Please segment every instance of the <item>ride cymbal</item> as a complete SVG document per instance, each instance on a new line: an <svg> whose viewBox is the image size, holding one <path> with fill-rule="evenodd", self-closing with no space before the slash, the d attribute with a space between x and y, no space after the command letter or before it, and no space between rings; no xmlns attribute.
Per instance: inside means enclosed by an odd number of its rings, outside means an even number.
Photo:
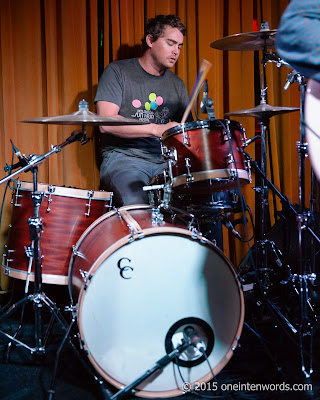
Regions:
<svg viewBox="0 0 320 400"><path fill-rule="evenodd" d="M299 108L295 107L283 107L271 106L268 104L261 104L253 108L241 110L227 113L224 114L227 116L235 116L250 117L254 117L261 120L263 119L267 119L275 115L277 115L296 111L300 110Z"/></svg>
<svg viewBox="0 0 320 400"><path fill-rule="evenodd" d="M120 117L110 117L102 116L86 110L81 110L68 115L56 116L52 116L29 119L20 121L26 123L50 124L67 125L84 125L99 126L132 125L137 125L148 124L148 122L141 121Z"/></svg>
<svg viewBox="0 0 320 400"><path fill-rule="evenodd" d="M275 39L277 30L260 30L260 31L236 34L219 39L211 43L210 47L217 49L231 51L250 51L270 49L275 48Z"/></svg>

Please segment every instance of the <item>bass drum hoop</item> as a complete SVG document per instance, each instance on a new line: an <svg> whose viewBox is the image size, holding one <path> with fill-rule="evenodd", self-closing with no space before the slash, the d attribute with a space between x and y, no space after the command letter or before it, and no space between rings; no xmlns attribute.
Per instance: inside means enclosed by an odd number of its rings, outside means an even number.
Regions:
<svg viewBox="0 0 320 400"><path fill-rule="evenodd" d="M238 286L240 302L240 312L237 330L232 343L224 356L215 367L204 376L191 383L191 385L197 382L209 382L212 378L212 374L217 375L227 364L233 355L233 351L238 345L238 341L241 334L244 321L244 299L240 284L236 277L233 265L231 263L221 250L210 241L202 242L199 239L198 244L207 245L220 255L232 273ZM88 358L95 369L102 377L117 389L123 388L124 384L115 379L104 370L91 354L90 350L87 345L84 339L84 335L82 325L79 321L82 321L82 305L85 298L85 293L86 289L90 284L90 278L88 282L83 284L78 296L77 305L77 316L80 338ZM96 260L88 271L88 275L92 276L106 259L117 250L126 245L131 234L128 234L117 241L103 251L101 255ZM193 233L184 228L174 227L167 227L155 227L142 229L141 233L146 237L161 234L172 233L192 239ZM162 391L135 390L135 395L139 397L148 398L168 398L183 395L182 388ZM98 225L106 219L115 215L116 211L113 210L102 216L92 224L89 227L80 238L75 248L76 251L87 235ZM69 276L69 290L71 298L74 300L72 294L72 276L73 256L70 261ZM133 205L122 207L128 210L133 210L138 208L151 209L152 207L148 205ZM146 366L146 369L153 366Z"/></svg>

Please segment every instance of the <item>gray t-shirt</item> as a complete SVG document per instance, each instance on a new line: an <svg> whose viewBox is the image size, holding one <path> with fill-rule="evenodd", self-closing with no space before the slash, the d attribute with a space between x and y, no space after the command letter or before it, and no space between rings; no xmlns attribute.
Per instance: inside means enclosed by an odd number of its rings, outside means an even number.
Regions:
<svg viewBox="0 0 320 400"><path fill-rule="evenodd" d="M152 123L163 124L173 121L180 122L189 100L188 94L185 86L182 80L170 70L166 70L162 76L151 75L142 68L137 58L111 62L105 69L99 80L95 101L107 101L116 104L120 107L119 115L127 118L131 118ZM103 154L112 150L120 151L133 156L137 156L161 162L160 139L148 137L131 139L123 138L110 134L103 134L101 140Z"/></svg>

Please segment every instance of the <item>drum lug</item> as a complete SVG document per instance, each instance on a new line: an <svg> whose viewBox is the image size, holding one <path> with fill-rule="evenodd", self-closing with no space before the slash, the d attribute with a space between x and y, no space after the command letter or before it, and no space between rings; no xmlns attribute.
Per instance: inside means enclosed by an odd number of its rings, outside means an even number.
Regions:
<svg viewBox="0 0 320 400"><path fill-rule="evenodd" d="M75 245L72 246L73 255L83 259L87 259L86 258L83 253L82 253L77 250Z"/></svg>
<svg viewBox="0 0 320 400"><path fill-rule="evenodd" d="M87 208L88 208L86 213L85 214L86 217L89 217L90 213L91 205L92 198L94 193L91 189L89 192L88 190L88 203L86 204Z"/></svg>
<svg viewBox="0 0 320 400"><path fill-rule="evenodd" d="M191 166L190 159L191 158L185 158L185 165L187 169L186 183L189 183L194 181L194 178L190 171Z"/></svg>
<svg viewBox="0 0 320 400"><path fill-rule="evenodd" d="M183 126L182 136L183 138L183 145L188 146L190 146L189 136L188 135Z"/></svg>
<svg viewBox="0 0 320 400"><path fill-rule="evenodd" d="M229 177L233 180L237 179L238 175L237 170L235 169L230 169L229 172Z"/></svg>
<svg viewBox="0 0 320 400"><path fill-rule="evenodd" d="M234 164L235 160L234 159L233 154L229 153L226 158L226 162L228 165L233 164Z"/></svg>
<svg viewBox="0 0 320 400"><path fill-rule="evenodd" d="M189 231L193 233L192 234L191 238L194 239L200 239L200 242L202 238L203 239L201 232L198 231L193 225L189 225L188 228Z"/></svg>
<svg viewBox="0 0 320 400"><path fill-rule="evenodd" d="M178 160L177 151L175 147L173 147L169 149L166 146L162 145L161 149L163 157L165 161L171 161L172 165L174 165L176 164Z"/></svg>
<svg viewBox="0 0 320 400"><path fill-rule="evenodd" d="M245 169L248 173L249 182L251 183L252 182L251 167L250 160L244 160L244 165Z"/></svg>
<svg viewBox="0 0 320 400"><path fill-rule="evenodd" d="M241 131L241 139L242 147L246 147L247 145L247 140L245 128L242 128Z"/></svg>
<svg viewBox="0 0 320 400"><path fill-rule="evenodd" d="M128 226L129 230L130 230L129 243L131 243L135 241L136 240L141 239L145 237L145 234L142 232L136 232L132 227Z"/></svg>
<svg viewBox="0 0 320 400"><path fill-rule="evenodd" d="M152 211L152 226L161 225L163 225L165 223L164 220L164 216L160 211L159 209L153 208Z"/></svg>
<svg viewBox="0 0 320 400"><path fill-rule="evenodd" d="M12 204L16 207L18 207L22 206L22 205L18 203L18 199L19 197L23 197L23 195L19 195L19 190L21 187L21 183L22 182L18 181L17 186L15 193L12 194L12 198L11 203ZM15 197L15 201L13 203L13 197Z"/></svg>
<svg viewBox="0 0 320 400"><path fill-rule="evenodd" d="M49 212L51 211L50 205L53 200L52 199L52 195L55 191L55 187L52 185L48 185L48 190L49 194L48 199L48 203L46 211Z"/></svg>
<svg viewBox="0 0 320 400"><path fill-rule="evenodd" d="M227 142L232 140L232 137L229 126L230 124L230 120L226 120L225 122L226 130L224 133L224 142Z"/></svg>
<svg viewBox="0 0 320 400"><path fill-rule="evenodd" d="M5 271L5 275L9 276L9 263L13 261L13 259L12 258L8 258L9 254L14 252L14 250L12 250L8 249L7 245L5 245L2 259L2 267L3 267Z"/></svg>
<svg viewBox="0 0 320 400"><path fill-rule="evenodd" d="M236 349L241 347L241 344L239 343L240 337L238 337L235 339L236 343L231 349L233 351L237 350Z"/></svg>
<svg viewBox="0 0 320 400"><path fill-rule="evenodd" d="M86 284L89 279L90 282L91 277L88 271L85 271L81 269L79 269L79 272L82 278L84 283ZM86 290L86 287L85 288Z"/></svg>

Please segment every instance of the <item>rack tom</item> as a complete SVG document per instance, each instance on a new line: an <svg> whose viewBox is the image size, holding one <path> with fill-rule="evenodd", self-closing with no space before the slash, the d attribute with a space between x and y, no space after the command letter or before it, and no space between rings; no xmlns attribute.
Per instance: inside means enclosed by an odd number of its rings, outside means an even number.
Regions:
<svg viewBox="0 0 320 400"><path fill-rule="evenodd" d="M245 140L245 134L241 124L235 121L227 120L207 120L182 124L170 129L163 134L162 140L163 144L162 149L162 153L165 160L168 160L169 166L169 174L172 174L172 183L176 193L180 190L181 192L190 191L200 195L205 195L209 193L230 190L238 188L251 182L250 163L245 158L242 152L243 144Z"/></svg>

